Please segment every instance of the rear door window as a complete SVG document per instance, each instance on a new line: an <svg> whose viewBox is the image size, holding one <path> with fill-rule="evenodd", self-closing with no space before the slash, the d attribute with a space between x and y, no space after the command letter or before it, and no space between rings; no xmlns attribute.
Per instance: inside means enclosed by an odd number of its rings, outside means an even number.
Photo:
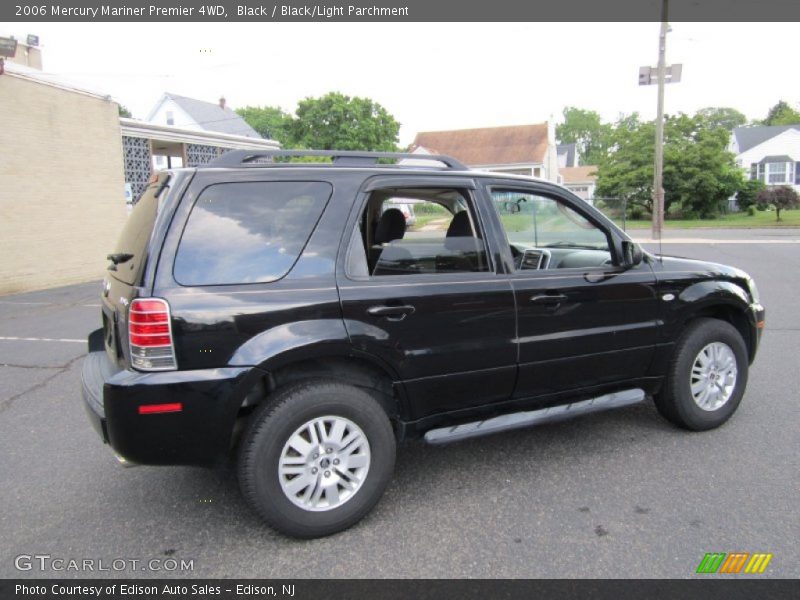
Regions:
<svg viewBox="0 0 800 600"><path fill-rule="evenodd" d="M144 191L134 206L126 221L113 254L132 255L126 259L109 272L113 277L131 286L137 284L147 258L147 248L160 207L161 203L167 195L166 186L170 176L168 172L161 172L155 174L152 182Z"/></svg>
<svg viewBox="0 0 800 600"><path fill-rule="evenodd" d="M205 189L198 198L190 214L179 245L174 266L174 275L177 282L186 286L262 283L278 280L287 274L302 252L332 193L332 185L322 182L243 182L212 185Z"/></svg>
<svg viewBox="0 0 800 600"><path fill-rule="evenodd" d="M366 271L370 276L425 275L472 272L486 272L491 270L482 233L477 218L472 196L467 190L451 188L392 188L373 191L366 203L359 221L362 245L352 245L348 257L348 274L358 277Z"/></svg>

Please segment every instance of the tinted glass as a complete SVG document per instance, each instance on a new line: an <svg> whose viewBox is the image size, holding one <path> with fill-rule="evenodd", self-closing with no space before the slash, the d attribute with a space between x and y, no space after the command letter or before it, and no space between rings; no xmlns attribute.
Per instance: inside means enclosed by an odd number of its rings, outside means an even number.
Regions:
<svg viewBox="0 0 800 600"><path fill-rule="evenodd" d="M554 247L605 250L609 248L606 234L576 211L552 198L522 192L494 190L492 194L494 203L510 242L523 244L533 247L545 248Z"/></svg>
<svg viewBox="0 0 800 600"><path fill-rule="evenodd" d="M374 276L409 275L489 271L489 264L481 234L466 197L456 190L440 190L444 204L414 197L414 190L400 190L397 197L386 198L374 213L379 216L374 225L373 243L368 250L368 270ZM391 218L390 211L401 214L396 218Z"/></svg>
<svg viewBox="0 0 800 600"><path fill-rule="evenodd" d="M132 254L132 258L119 264L116 270L109 271L111 275L117 279L131 285L137 284L146 260L147 246L151 236L154 224L160 208L160 203L167 195L168 191L161 188L169 177L169 173L160 173L157 180L146 188L134 206L126 221L114 251L119 254ZM160 195L156 197L160 189Z"/></svg>
<svg viewBox="0 0 800 600"><path fill-rule="evenodd" d="M195 203L182 236L175 261L174 276L181 285L210 285L270 282L281 278L292 268L306 244L333 190L329 184L320 182L255 182L219 184L206 188Z"/></svg>

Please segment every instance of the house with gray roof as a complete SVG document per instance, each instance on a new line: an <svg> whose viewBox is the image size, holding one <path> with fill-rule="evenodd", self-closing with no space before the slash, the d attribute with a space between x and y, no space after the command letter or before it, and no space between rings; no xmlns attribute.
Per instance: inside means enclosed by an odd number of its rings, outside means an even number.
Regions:
<svg viewBox="0 0 800 600"><path fill-rule="evenodd" d="M800 193L800 124L793 125L737 127L732 132L729 150L736 155L737 165L743 169L748 178L761 180L767 185L789 185Z"/></svg>
<svg viewBox="0 0 800 600"><path fill-rule="evenodd" d="M234 111L227 106L225 98L220 98L217 103L207 102L171 93L165 93L150 112L146 120L151 123L199 131L204 131L255 138L262 137Z"/></svg>
<svg viewBox="0 0 800 600"><path fill-rule="evenodd" d="M577 146L575 143L563 143L557 145L558 168L571 168L579 166L579 160Z"/></svg>
<svg viewBox="0 0 800 600"><path fill-rule="evenodd" d="M227 106L223 97L216 104L166 92L154 106L145 120L120 119L125 160L126 199L131 203L139 196L149 180L152 170L197 166L211 161L226 151L237 149L255 150L280 148L280 144L276 141L263 138L234 111Z"/></svg>

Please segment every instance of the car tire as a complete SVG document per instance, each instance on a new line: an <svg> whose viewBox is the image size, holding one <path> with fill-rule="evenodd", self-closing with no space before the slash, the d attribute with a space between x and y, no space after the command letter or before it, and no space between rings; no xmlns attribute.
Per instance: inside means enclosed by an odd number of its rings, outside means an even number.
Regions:
<svg viewBox="0 0 800 600"><path fill-rule="evenodd" d="M664 387L654 398L657 409L667 420L682 428L697 431L712 429L725 423L735 412L743 397L748 377L748 356L745 343L741 335L730 323L717 319L704 318L691 322L686 331L677 342Z"/></svg>
<svg viewBox="0 0 800 600"><path fill-rule="evenodd" d="M393 474L396 448L395 437L387 414L373 396L361 388L331 380L312 380L291 385L279 390L254 412L240 444L237 469L242 493L249 505L274 529L290 536L302 538L320 537L343 531L363 518L380 499Z"/></svg>

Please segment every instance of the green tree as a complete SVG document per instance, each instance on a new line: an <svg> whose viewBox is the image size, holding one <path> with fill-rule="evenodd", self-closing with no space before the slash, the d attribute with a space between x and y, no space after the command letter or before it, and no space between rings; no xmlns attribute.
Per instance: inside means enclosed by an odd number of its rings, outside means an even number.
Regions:
<svg viewBox="0 0 800 600"><path fill-rule="evenodd" d="M336 92L331 92L319 98L307 98L299 102L295 118L292 124L293 139L296 144L308 148L332 150L396 151L400 125L384 107L368 98L352 97Z"/></svg>
<svg viewBox="0 0 800 600"><path fill-rule="evenodd" d="M706 218L715 216L723 202L739 190L744 184L742 172L736 167L733 155L726 150L729 138L728 132L702 114L691 116L680 114L665 118L663 183L665 192L665 214L672 206L679 206L684 215L694 215ZM611 139L611 150L607 159L600 162L596 195L626 199L630 206L638 206L652 214L655 122L640 122L636 115L620 118L615 126Z"/></svg>
<svg viewBox="0 0 800 600"><path fill-rule="evenodd" d="M736 165L734 155L727 151L729 132L701 115L691 117L682 114L668 119L665 125L664 183L665 194L670 194L671 203L678 203L684 216L698 216L702 218L713 218L718 214L720 207L744 185L744 176Z"/></svg>
<svg viewBox="0 0 800 600"><path fill-rule="evenodd" d="M761 123L764 125L790 125L800 123L800 112L792 108L787 102L781 100L769 110L766 119Z"/></svg>
<svg viewBox="0 0 800 600"><path fill-rule="evenodd" d="M118 104L118 109L119 117L130 118L132 117L132 115L128 108L121 104Z"/></svg>
<svg viewBox="0 0 800 600"><path fill-rule="evenodd" d="M737 204L741 210L747 210L748 208L757 204L758 194L766 187L762 180L746 180L736 195Z"/></svg>
<svg viewBox="0 0 800 600"><path fill-rule="evenodd" d="M780 214L781 210L795 208L800 205L800 198L793 188L789 186L784 185L766 188L759 193L757 199L758 204L765 207L771 204L776 208L776 220L781 221Z"/></svg>
<svg viewBox="0 0 800 600"><path fill-rule="evenodd" d="M295 145L293 137L293 117L278 107L270 106L253 107L248 106L235 111L264 138L279 141L283 147L291 147Z"/></svg>
<svg viewBox="0 0 800 600"><path fill-rule="evenodd" d="M613 128L610 138L610 153L598 165L596 196L610 198L616 198L626 201L630 212L652 211L654 148L654 124L640 122L638 114L634 114L620 117Z"/></svg>
<svg viewBox="0 0 800 600"><path fill-rule="evenodd" d="M597 165L606 155L610 141L610 136L612 132L612 126L601 122L600 115L596 112L569 106L563 109L564 122L556 126L556 137L560 143L575 143L578 150L580 165Z"/></svg>
<svg viewBox="0 0 800 600"><path fill-rule="evenodd" d="M737 110L729 107L707 107L697 111L696 115L705 120L711 127L720 127L730 132L735 128L747 124L747 119L745 115Z"/></svg>

